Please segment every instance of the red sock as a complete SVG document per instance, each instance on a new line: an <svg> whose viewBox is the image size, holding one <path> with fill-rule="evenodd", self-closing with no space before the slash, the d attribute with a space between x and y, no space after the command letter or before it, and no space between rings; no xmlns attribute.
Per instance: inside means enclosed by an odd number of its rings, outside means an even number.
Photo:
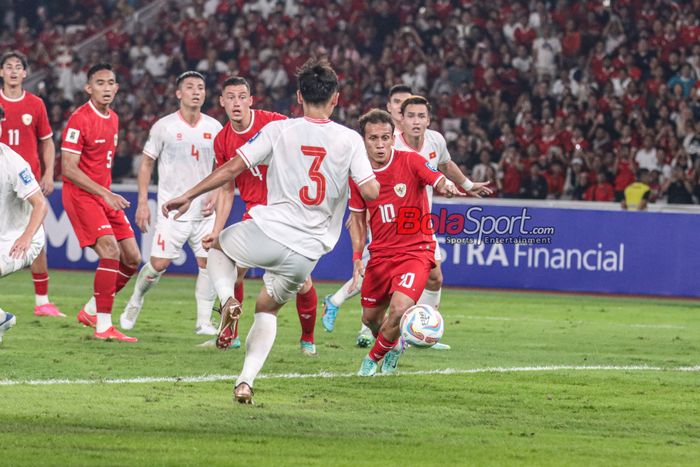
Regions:
<svg viewBox="0 0 700 467"><path fill-rule="evenodd" d="M312 286L306 293L302 294L301 293L297 294L296 301L297 310L302 330L301 340L308 342L314 343L314 331L315 327L318 302L317 294L314 286Z"/></svg>
<svg viewBox="0 0 700 467"><path fill-rule="evenodd" d="M32 273L33 280L35 292L36 295L48 295L48 282L49 278L48 273Z"/></svg>
<svg viewBox="0 0 700 467"><path fill-rule="evenodd" d="M111 313L116 289L117 278L119 271L119 261L112 259L100 259L95 273L94 282L94 294L96 301L96 309L98 313Z"/></svg>
<svg viewBox="0 0 700 467"><path fill-rule="evenodd" d="M133 275L137 272L137 268L132 268L120 262L119 267L118 273L116 281L116 289L115 293L117 293L124 288L124 287L128 282Z"/></svg>
<svg viewBox="0 0 700 467"><path fill-rule="evenodd" d="M397 344L398 340L390 341L380 332L372 348L368 354L370 358L376 362L380 360Z"/></svg>

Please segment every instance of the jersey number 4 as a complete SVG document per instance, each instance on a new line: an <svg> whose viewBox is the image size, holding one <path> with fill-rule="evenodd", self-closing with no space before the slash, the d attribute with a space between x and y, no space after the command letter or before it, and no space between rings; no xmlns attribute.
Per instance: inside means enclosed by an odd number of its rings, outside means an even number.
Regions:
<svg viewBox="0 0 700 467"><path fill-rule="evenodd" d="M301 146L301 151L305 156L309 156L314 158L308 173L311 180L316 185L315 196L313 197L310 196L310 186L303 186L299 191L299 195L301 200L304 204L312 206L319 205L324 201L326 193L326 180L324 176L320 171L321 164L327 153L325 149L321 147L307 146Z"/></svg>

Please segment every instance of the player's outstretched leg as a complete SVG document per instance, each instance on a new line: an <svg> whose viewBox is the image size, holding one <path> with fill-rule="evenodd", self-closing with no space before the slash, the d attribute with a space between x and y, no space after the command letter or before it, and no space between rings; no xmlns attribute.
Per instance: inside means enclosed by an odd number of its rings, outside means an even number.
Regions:
<svg viewBox="0 0 700 467"><path fill-rule="evenodd" d="M49 284L49 277L45 246L31 265L31 271L35 292L35 307L34 312L35 316L45 316L66 318L66 316L57 308L55 304L50 302L48 294Z"/></svg>
<svg viewBox="0 0 700 467"><path fill-rule="evenodd" d="M0 309L0 344L3 340L4 333L11 328L16 324L16 319L14 315L10 313L3 311L5 310Z"/></svg>
<svg viewBox="0 0 700 467"><path fill-rule="evenodd" d="M308 278L296 298L296 305L299 319L302 331L300 341L300 347L302 354L309 356L314 356L317 354L314 339L314 333L317 314L318 299L316 290L310 278Z"/></svg>
<svg viewBox="0 0 700 467"><path fill-rule="evenodd" d="M344 302L358 294L360 292L362 283L362 276L354 290L348 290L352 284L352 279L349 280L338 289L334 294L328 295L324 298L324 308L322 316L322 324L327 332L332 332L334 329L334 325L340 308L344 303Z"/></svg>
<svg viewBox="0 0 700 467"><path fill-rule="evenodd" d="M211 316L216 296L216 292L212 284L206 269L200 267L196 283L195 291L195 295L197 307L196 334L203 335L215 335L218 333L216 328L211 324Z"/></svg>
<svg viewBox="0 0 700 467"><path fill-rule="evenodd" d="M124 309L124 311L120 316L120 326L122 329L129 330L133 329L135 325L142 308L145 294L157 284L162 276L165 272L165 267L159 270L155 269L150 259L142 268L137 277L133 292Z"/></svg>
<svg viewBox="0 0 700 467"><path fill-rule="evenodd" d="M244 390L246 385L251 391L249 398L247 393L241 393L241 399L235 391L234 394L239 402L248 402L252 396L252 391L254 380L262 368L273 345L276 337L277 325L277 316L275 313L263 312L255 312L254 321L246 339L246 354L243 367L235 385L236 389L240 388Z"/></svg>

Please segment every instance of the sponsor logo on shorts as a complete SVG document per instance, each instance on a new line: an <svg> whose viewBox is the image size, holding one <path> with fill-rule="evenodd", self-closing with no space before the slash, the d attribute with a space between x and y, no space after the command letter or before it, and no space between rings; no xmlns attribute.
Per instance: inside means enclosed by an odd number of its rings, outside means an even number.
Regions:
<svg viewBox="0 0 700 467"><path fill-rule="evenodd" d="M30 184L33 180L33 175L30 169L28 168L24 168L19 174L19 176L22 181L24 185L26 185Z"/></svg>
<svg viewBox="0 0 700 467"><path fill-rule="evenodd" d="M28 126L32 123L33 119L32 115L30 114L23 114L21 117L21 119L22 123L26 126Z"/></svg>
<svg viewBox="0 0 700 467"><path fill-rule="evenodd" d="M100 231L100 230L109 229L111 228L111 224L107 224L99 226L97 230Z"/></svg>
<svg viewBox="0 0 700 467"><path fill-rule="evenodd" d="M368 302L373 302L371 303L377 302L377 299L369 297L362 296L362 300L364 300Z"/></svg>
<svg viewBox="0 0 700 467"><path fill-rule="evenodd" d="M66 142L75 144L78 143L80 135L80 131L76 129L72 128L68 128L66 133L66 137L65 138Z"/></svg>

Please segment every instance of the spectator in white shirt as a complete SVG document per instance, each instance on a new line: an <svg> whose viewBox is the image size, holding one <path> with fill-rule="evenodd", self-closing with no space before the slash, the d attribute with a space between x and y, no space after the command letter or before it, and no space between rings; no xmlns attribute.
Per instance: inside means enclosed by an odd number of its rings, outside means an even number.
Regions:
<svg viewBox="0 0 700 467"><path fill-rule="evenodd" d="M261 72L259 76L267 89L270 89L278 87L286 87L289 82L288 76L285 70L281 66L279 60L276 58L271 58L268 64Z"/></svg>
<svg viewBox="0 0 700 467"><path fill-rule="evenodd" d="M643 147L639 149L635 155L635 161L638 167L651 171L652 170L657 169L657 150L654 146L654 142L652 136L648 135L644 137Z"/></svg>
<svg viewBox="0 0 700 467"><path fill-rule="evenodd" d="M156 42L151 52L147 57L144 65L146 69L152 77L158 79L164 77L167 71L168 59L167 55L163 53L161 45Z"/></svg>

